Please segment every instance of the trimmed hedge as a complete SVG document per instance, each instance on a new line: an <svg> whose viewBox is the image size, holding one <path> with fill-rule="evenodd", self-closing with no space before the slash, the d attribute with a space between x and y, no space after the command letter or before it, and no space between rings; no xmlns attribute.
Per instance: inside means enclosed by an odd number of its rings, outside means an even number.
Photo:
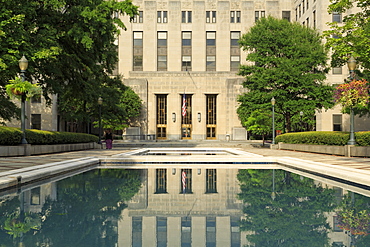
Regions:
<svg viewBox="0 0 370 247"><path fill-rule="evenodd" d="M31 129L27 129L25 132L26 139L29 144L38 145L64 144L80 143L97 142L99 138L96 136L88 134L80 133L65 132L47 131ZM17 145L21 143L22 133L19 128L16 128L0 126L0 145Z"/></svg>
<svg viewBox="0 0 370 247"><path fill-rule="evenodd" d="M323 145L327 145L342 146L347 145L349 138L350 134L348 132L328 131L312 131L310 132L302 132L288 133L277 136L275 140L276 143L281 142L292 144L304 144ZM358 146L370 146L370 130L365 132L355 132L355 136L356 142Z"/></svg>

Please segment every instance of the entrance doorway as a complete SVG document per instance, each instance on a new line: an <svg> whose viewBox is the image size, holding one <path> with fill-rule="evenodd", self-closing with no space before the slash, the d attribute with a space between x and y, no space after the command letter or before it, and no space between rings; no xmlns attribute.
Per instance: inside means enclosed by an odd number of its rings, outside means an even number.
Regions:
<svg viewBox="0 0 370 247"><path fill-rule="evenodd" d="M192 95L188 94L184 94L180 97L182 97L181 106L181 116L182 114L181 123L181 138L184 139L191 139L192 137L192 110L191 112L192 106Z"/></svg>

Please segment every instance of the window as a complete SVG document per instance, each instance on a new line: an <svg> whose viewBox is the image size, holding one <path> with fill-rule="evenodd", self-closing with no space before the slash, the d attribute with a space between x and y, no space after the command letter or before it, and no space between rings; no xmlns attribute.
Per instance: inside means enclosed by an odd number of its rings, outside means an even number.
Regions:
<svg viewBox="0 0 370 247"><path fill-rule="evenodd" d="M232 33L231 31L230 50L230 55L231 53L230 62L230 71L237 71L239 70L240 62L240 48L238 42L238 41L240 38L240 32L238 31L233 31Z"/></svg>
<svg viewBox="0 0 370 247"><path fill-rule="evenodd" d="M143 239L142 232L142 217L134 216L132 218L132 246L142 246L142 237Z"/></svg>
<svg viewBox="0 0 370 247"><path fill-rule="evenodd" d="M181 246L183 246L190 247L192 243L191 233L191 229L192 223L191 225L192 218L188 216L186 217L181 217Z"/></svg>
<svg viewBox="0 0 370 247"><path fill-rule="evenodd" d="M214 31L210 32L207 32L206 35L206 71L216 71L216 32L212 32Z"/></svg>
<svg viewBox="0 0 370 247"><path fill-rule="evenodd" d="M299 7L299 19L301 16L301 5L299 5L298 9Z"/></svg>
<svg viewBox="0 0 370 247"><path fill-rule="evenodd" d="M157 23L167 23L167 11L157 11Z"/></svg>
<svg viewBox="0 0 370 247"><path fill-rule="evenodd" d="M342 67L333 67L332 70L332 74L342 74Z"/></svg>
<svg viewBox="0 0 370 247"><path fill-rule="evenodd" d="M216 11L206 11L206 23L216 23Z"/></svg>
<svg viewBox="0 0 370 247"><path fill-rule="evenodd" d="M309 7L309 0L306 0L306 8L308 11Z"/></svg>
<svg viewBox="0 0 370 247"><path fill-rule="evenodd" d="M182 23L192 23L192 11L182 11Z"/></svg>
<svg viewBox="0 0 370 247"><path fill-rule="evenodd" d="M192 58L192 32L191 32L185 31L187 32L182 32L182 71L190 71L192 70L192 66L191 62Z"/></svg>
<svg viewBox="0 0 370 247"><path fill-rule="evenodd" d="M230 14L230 23L240 23L241 21L241 12L239 11L231 11Z"/></svg>
<svg viewBox="0 0 370 247"><path fill-rule="evenodd" d="M265 11L255 11L255 21L257 22L260 18L264 18L265 16Z"/></svg>
<svg viewBox="0 0 370 247"><path fill-rule="evenodd" d="M303 0L302 7L302 12L304 15L305 11L305 0Z"/></svg>
<svg viewBox="0 0 370 247"><path fill-rule="evenodd" d="M133 35L133 71L143 71L143 32L134 32Z"/></svg>
<svg viewBox="0 0 370 247"><path fill-rule="evenodd" d="M313 28L316 28L316 11L313 11Z"/></svg>
<svg viewBox="0 0 370 247"><path fill-rule="evenodd" d="M239 247L241 246L240 241L241 243L240 224L240 218L239 218L236 216L232 216L230 217L231 233L231 247Z"/></svg>
<svg viewBox="0 0 370 247"><path fill-rule="evenodd" d="M41 114L31 114L31 127L32 129L36 129L41 130Z"/></svg>
<svg viewBox="0 0 370 247"><path fill-rule="evenodd" d="M291 12L289 11L282 11L282 18L285 19L290 22L291 14Z"/></svg>
<svg viewBox="0 0 370 247"><path fill-rule="evenodd" d="M333 114L333 131L342 131L342 115L340 114Z"/></svg>
<svg viewBox="0 0 370 247"><path fill-rule="evenodd" d="M167 169L156 169L156 193L167 193Z"/></svg>
<svg viewBox="0 0 370 247"><path fill-rule="evenodd" d="M133 21L135 23L143 23L143 11L139 11L138 10L139 14L134 16Z"/></svg>
<svg viewBox="0 0 370 247"><path fill-rule="evenodd" d="M216 245L216 217L206 217L206 247L215 247Z"/></svg>
<svg viewBox="0 0 370 247"><path fill-rule="evenodd" d="M167 71L167 32L158 32L157 35L157 71Z"/></svg>
<svg viewBox="0 0 370 247"><path fill-rule="evenodd" d="M181 175L180 173L181 179L180 178L181 182L180 180L181 186L180 184L181 190L180 188L180 193L192 193L192 169L181 169Z"/></svg>
<svg viewBox="0 0 370 247"><path fill-rule="evenodd" d="M210 95L206 95L206 138L209 139L216 139L216 130L217 124L216 126L217 121L216 116L216 107L217 107L216 103L216 99L217 95L213 94L208 94Z"/></svg>
<svg viewBox="0 0 370 247"><path fill-rule="evenodd" d="M41 204L40 197L40 187L35 188L31 189L31 193L30 202L31 205L39 205Z"/></svg>
<svg viewBox="0 0 370 247"><path fill-rule="evenodd" d="M156 220L157 245L155 245L159 247L162 246L167 246L167 218L165 217L157 217Z"/></svg>
<svg viewBox="0 0 370 247"><path fill-rule="evenodd" d="M341 23L342 21L341 13L335 12L333 12L332 15L332 22L334 22Z"/></svg>
<svg viewBox="0 0 370 247"><path fill-rule="evenodd" d="M217 193L217 176L216 169L206 169L206 193Z"/></svg>
<svg viewBox="0 0 370 247"><path fill-rule="evenodd" d="M157 126L157 139L166 139L166 135L167 119L167 95L160 95L160 94L156 96L157 98L157 103L156 101L157 107L157 120L156 118Z"/></svg>

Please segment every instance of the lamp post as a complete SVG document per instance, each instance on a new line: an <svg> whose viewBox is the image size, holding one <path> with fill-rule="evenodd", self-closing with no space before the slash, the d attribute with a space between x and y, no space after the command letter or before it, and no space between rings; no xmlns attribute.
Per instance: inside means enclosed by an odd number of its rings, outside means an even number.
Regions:
<svg viewBox="0 0 370 247"><path fill-rule="evenodd" d="M101 108L103 101L104 100L100 97L98 98L99 112L99 139L98 144L99 144L103 143L101 141L101 119L102 121L101 116Z"/></svg>
<svg viewBox="0 0 370 247"><path fill-rule="evenodd" d="M303 121L303 113L304 115L303 111L300 111L300 120L301 132L304 131L303 123L302 119Z"/></svg>
<svg viewBox="0 0 370 247"><path fill-rule="evenodd" d="M275 103L276 101L274 97L271 99L272 109L272 144L275 144L275 108L274 110Z"/></svg>
<svg viewBox="0 0 370 247"><path fill-rule="evenodd" d="M354 133L354 115L353 106L351 106L350 109L350 138L347 144L350 145L356 145L356 143ZM354 72L354 71L356 67L356 62L357 62L352 55L348 61L347 64L350 74L350 79L351 81L355 79Z"/></svg>
<svg viewBox="0 0 370 247"><path fill-rule="evenodd" d="M272 200L275 200L276 196L275 189L275 169L273 169L273 177L271 178L273 178L272 182L273 188L272 187L272 192L271 196Z"/></svg>
<svg viewBox="0 0 370 247"><path fill-rule="evenodd" d="M26 95L24 94L22 94L21 99L21 127L22 135L21 144L26 144L28 143L25 137L25 109ZM19 66L21 74L21 77L22 81L25 81L25 71L27 70L28 66L28 61L25 57L24 54L21 59L19 61Z"/></svg>

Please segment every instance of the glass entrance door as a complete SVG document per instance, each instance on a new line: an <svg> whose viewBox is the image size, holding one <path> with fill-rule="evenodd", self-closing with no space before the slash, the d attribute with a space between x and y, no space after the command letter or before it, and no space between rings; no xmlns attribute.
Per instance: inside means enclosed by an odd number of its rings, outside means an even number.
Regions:
<svg viewBox="0 0 370 247"><path fill-rule="evenodd" d="M216 126L217 128L216 121L216 96L218 95L206 95L206 105L207 109L206 110L207 114L206 119L206 139L216 139Z"/></svg>
<svg viewBox="0 0 370 247"><path fill-rule="evenodd" d="M181 128L181 138L184 139L191 139L192 135L192 111L191 113L192 105L192 95L188 95L184 94L180 96L182 97L181 104L181 113L182 117Z"/></svg>
<svg viewBox="0 0 370 247"><path fill-rule="evenodd" d="M157 95L157 101L156 99L157 109L157 115L156 124L157 130L156 135L157 139L167 139L166 131L167 129L167 95Z"/></svg>

